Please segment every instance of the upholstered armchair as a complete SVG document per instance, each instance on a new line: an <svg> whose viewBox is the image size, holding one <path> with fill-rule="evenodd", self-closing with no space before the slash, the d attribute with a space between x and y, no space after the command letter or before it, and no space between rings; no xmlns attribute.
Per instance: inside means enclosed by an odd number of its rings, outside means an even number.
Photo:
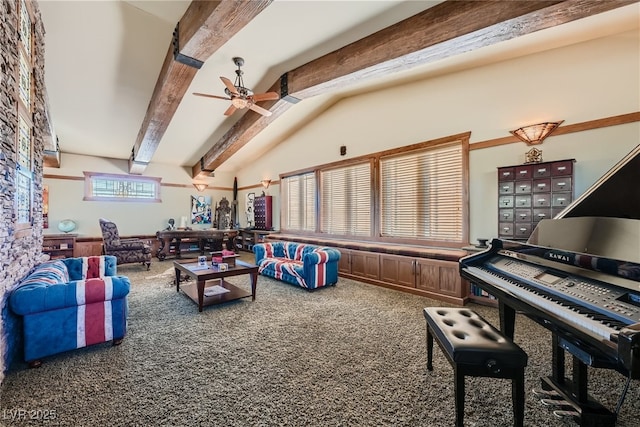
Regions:
<svg viewBox="0 0 640 427"><path fill-rule="evenodd" d="M120 239L116 224L108 220L100 218L99 221L102 233L103 241L103 251L105 255L112 255L116 257L118 264L134 263L139 262L146 266L149 271L152 253L150 246L145 244L141 239L134 238L132 239Z"/></svg>

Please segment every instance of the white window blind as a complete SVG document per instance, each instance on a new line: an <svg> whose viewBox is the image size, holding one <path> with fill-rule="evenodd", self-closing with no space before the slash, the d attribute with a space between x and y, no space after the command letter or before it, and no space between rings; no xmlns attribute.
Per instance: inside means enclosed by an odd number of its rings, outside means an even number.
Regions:
<svg viewBox="0 0 640 427"><path fill-rule="evenodd" d="M315 231L316 215L315 209L316 205L316 184L315 173L312 172L304 174L281 178L281 186L283 205L283 228L290 230L307 231Z"/></svg>
<svg viewBox="0 0 640 427"><path fill-rule="evenodd" d="M382 158L380 163L381 177L381 230L382 236L390 237L440 241L462 241L463 231L463 158L461 140L455 143Z"/></svg>
<svg viewBox="0 0 640 427"><path fill-rule="evenodd" d="M371 210L371 163L367 162L356 165L321 171L321 231L328 234L358 236L371 236Z"/></svg>

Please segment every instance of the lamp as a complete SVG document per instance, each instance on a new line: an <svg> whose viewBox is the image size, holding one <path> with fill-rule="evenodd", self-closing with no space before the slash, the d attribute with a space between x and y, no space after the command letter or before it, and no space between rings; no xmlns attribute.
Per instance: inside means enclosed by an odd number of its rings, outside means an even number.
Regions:
<svg viewBox="0 0 640 427"><path fill-rule="evenodd" d="M267 188L268 189L269 186L271 181L270 179L265 179L261 181L262 184L266 191Z"/></svg>
<svg viewBox="0 0 640 427"><path fill-rule="evenodd" d="M194 187L200 192L201 192L208 188L208 185L205 183L193 183Z"/></svg>
<svg viewBox="0 0 640 427"><path fill-rule="evenodd" d="M557 122L546 122L533 125L525 126L509 132L528 145L537 145L542 143L544 139L550 135L564 120Z"/></svg>

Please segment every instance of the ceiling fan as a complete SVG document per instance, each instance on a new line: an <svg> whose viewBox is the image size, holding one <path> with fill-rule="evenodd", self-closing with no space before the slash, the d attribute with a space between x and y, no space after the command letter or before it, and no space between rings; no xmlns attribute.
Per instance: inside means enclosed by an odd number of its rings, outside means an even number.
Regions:
<svg viewBox="0 0 640 427"><path fill-rule="evenodd" d="M193 93L194 95L225 100L230 100L231 104L223 115L230 116L238 109L248 108L256 112L265 116L270 116L272 113L268 110L257 105L256 102L279 99L279 94L275 92L269 92L258 94L254 94L251 90L244 86L243 77L242 79L243 72L241 68L244 64L244 59L240 57L234 57L233 62L239 68L235 71L236 75L234 84L227 77L219 77L225 85L226 97L208 94L198 93Z"/></svg>

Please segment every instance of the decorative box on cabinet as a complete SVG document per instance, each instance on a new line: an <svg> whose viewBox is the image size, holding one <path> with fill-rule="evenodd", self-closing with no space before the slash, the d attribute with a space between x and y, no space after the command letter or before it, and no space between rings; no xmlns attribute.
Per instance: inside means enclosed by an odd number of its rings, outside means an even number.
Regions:
<svg viewBox="0 0 640 427"><path fill-rule="evenodd" d="M43 243L42 252L49 255L51 259L74 257L74 249L76 245L76 234L51 234L43 236Z"/></svg>
<svg viewBox="0 0 640 427"><path fill-rule="evenodd" d="M273 226L272 221L272 196L258 196L254 198L254 212L255 228L259 230L272 230Z"/></svg>
<svg viewBox="0 0 640 427"><path fill-rule="evenodd" d="M503 167L498 168L498 233L501 238L509 240L526 240L530 235L540 220L552 218L573 201L573 171L574 159L557 161L537 163Z"/></svg>

